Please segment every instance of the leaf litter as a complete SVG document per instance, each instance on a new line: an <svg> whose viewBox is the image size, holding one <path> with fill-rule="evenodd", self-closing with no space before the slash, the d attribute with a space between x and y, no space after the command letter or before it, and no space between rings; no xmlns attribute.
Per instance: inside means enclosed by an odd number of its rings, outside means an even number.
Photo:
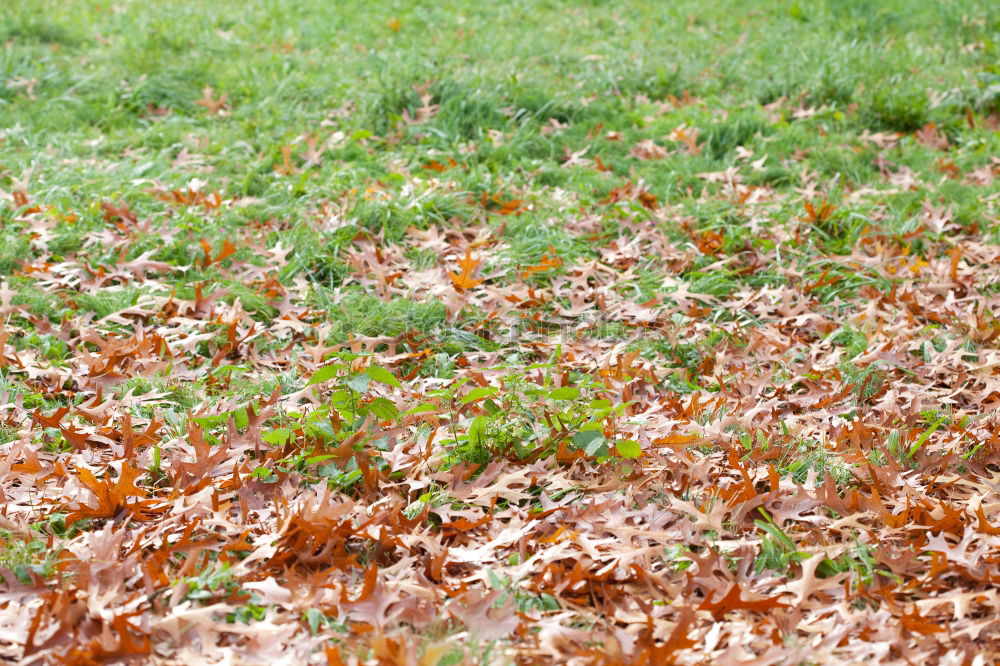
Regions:
<svg viewBox="0 0 1000 666"><path fill-rule="evenodd" d="M4 552L29 555L0 562L0 654L18 663L328 663L433 664L442 659L504 663L990 663L1000 631L1000 391L996 284L1000 278L1000 251L977 225L959 224L950 208L927 197L911 235L888 234L877 222L891 192L933 187L913 171L881 161L877 179L834 200L808 169L795 193L749 182L764 163L747 156L722 171L700 173L702 201L727 202L764 243L733 245L724 230L697 230L683 208L660 202L641 182L624 182L565 226L590 250L585 258L544 246L530 263L512 260L504 229L549 191L482 194L477 217L411 228L398 240L358 231L347 250L343 282L387 304L401 298L442 306L447 325L476 343L450 355L446 374L427 370L442 355L442 341L416 328L334 342L307 280L281 278L298 249L248 226L219 243L195 238L189 265L133 249L139 234L177 235L172 214L140 218L125 202L98 201L106 225L69 252L51 249L55 219L23 192L2 193L17 204L17 221L32 230L32 251L0 285L3 444L0 459ZM819 243L861 202L871 207L870 226L854 246L796 261L795 244ZM213 215L229 203L199 189L155 190L163 204ZM73 303L92 288L140 290L134 302L97 316ZM60 322L39 317L9 286L26 277L37 291L71 306ZM250 292L196 283L182 295L174 285L190 270L211 270ZM207 87L196 103L217 118L233 111L226 95ZM636 161L662 160L675 151L646 138L628 150ZM948 137L930 123L912 138L933 151L954 151ZM697 128L679 127L667 139L698 156L702 149ZM723 291L691 277L714 272L750 277ZM952 174L984 188L993 183L996 165ZM407 126L429 122L440 108L426 92ZM436 178L461 165L456 157L419 160ZM90 246L119 248L118 260L96 267ZM889 152L901 137L873 134L861 139ZM780 225L769 217L788 207L800 212ZM58 355L24 341L41 333ZM247 292L267 307L266 318L246 305ZM419 252L436 257L432 266L414 264ZM366 196L391 196L372 184Z"/></svg>

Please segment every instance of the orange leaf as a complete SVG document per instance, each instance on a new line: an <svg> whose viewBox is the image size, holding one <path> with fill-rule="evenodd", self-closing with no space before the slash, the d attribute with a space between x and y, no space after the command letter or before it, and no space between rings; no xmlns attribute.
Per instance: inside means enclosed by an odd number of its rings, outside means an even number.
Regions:
<svg viewBox="0 0 1000 666"><path fill-rule="evenodd" d="M237 250L236 246L228 239L224 240L222 248L217 256L213 258L211 256L211 247L205 239L201 239L200 243L205 255L202 261L202 267L206 268L212 264L219 262L235 254Z"/></svg>
<svg viewBox="0 0 1000 666"><path fill-rule="evenodd" d="M925 636L944 631L947 628L936 623L928 621L920 615L915 609L911 615L904 614L900 616L900 620L904 627L910 631Z"/></svg>
<svg viewBox="0 0 1000 666"><path fill-rule="evenodd" d="M228 240L224 240L223 247L219 254L215 257L214 262L218 262L235 254L237 250L236 246Z"/></svg>
<svg viewBox="0 0 1000 666"><path fill-rule="evenodd" d="M20 208L25 208L20 213L25 215L41 212L41 209L36 205L30 205L30 200L26 192L22 189L13 191L12 196L15 205Z"/></svg>
<svg viewBox="0 0 1000 666"><path fill-rule="evenodd" d="M224 94L218 98L214 98L214 92L213 87L207 86L202 90L202 98L195 101L195 104L202 106L206 109L209 115L217 115L222 113L228 106L228 95Z"/></svg>
<svg viewBox="0 0 1000 666"><path fill-rule="evenodd" d="M839 275L835 275L831 277L828 277L829 269L826 269L815 282L805 285L803 291L807 293L824 286L832 285L842 280L843 276Z"/></svg>
<svg viewBox="0 0 1000 666"><path fill-rule="evenodd" d="M449 157L447 165L435 160L430 160L422 166L426 170L441 173L449 169L456 167L459 164L453 159Z"/></svg>
<svg viewBox="0 0 1000 666"><path fill-rule="evenodd" d="M664 437L655 439L652 443L656 446L665 446L673 449L679 451L691 446L700 444L705 442L704 438L693 435L683 435L675 434Z"/></svg>
<svg viewBox="0 0 1000 666"><path fill-rule="evenodd" d="M128 462L123 462L121 474L115 484L111 489L111 495L116 498L120 497L123 501L127 497L143 497L146 493L134 484L135 479L142 475L143 472L136 468L131 467Z"/></svg>
<svg viewBox="0 0 1000 666"><path fill-rule="evenodd" d="M519 213L522 207L522 201L519 199L513 199L502 202L497 212L502 215L508 215L516 213Z"/></svg>
<svg viewBox="0 0 1000 666"><path fill-rule="evenodd" d="M695 611L689 607L685 606L680 608L680 616L677 623L666 641L658 645L653 638L653 622L651 617L647 615L647 629L640 634L639 644L642 648L641 652L633 663L640 664L675 664L678 657L677 653L688 649L696 645L698 642L688 637L689 630L695 619Z"/></svg>
<svg viewBox="0 0 1000 666"><path fill-rule="evenodd" d="M465 258L459 261L459 265L462 273L448 272L455 288L461 292L479 285L484 281L473 277L482 260L471 258L471 249L467 249Z"/></svg>
<svg viewBox="0 0 1000 666"><path fill-rule="evenodd" d="M207 240L203 238L200 242L201 247L205 255L202 261L202 267L207 268L211 263L211 247Z"/></svg>
<svg viewBox="0 0 1000 666"><path fill-rule="evenodd" d="M644 190L641 190L638 195L638 200L642 206L650 210L656 210L658 207L658 201L656 196Z"/></svg>
<svg viewBox="0 0 1000 666"><path fill-rule="evenodd" d="M611 166L609 166L603 162L599 156L595 156L596 169L600 172L609 172L613 170Z"/></svg>
<svg viewBox="0 0 1000 666"><path fill-rule="evenodd" d="M276 164L272 167L276 173L287 176L299 173L301 170L293 166L291 162L291 155L292 147L288 145L281 146L282 161L280 164Z"/></svg>
<svg viewBox="0 0 1000 666"><path fill-rule="evenodd" d="M804 207L807 213L803 220L812 223L819 223L828 220L836 208L835 206L824 199L820 204L818 208L811 202L805 202Z"/></svg>
<svg viewBox="0 0 1000 666"><path fill-rule="evenodd" d="M976 509L976 514L978 521L978 531L985 534L993 536L1000 536L1000 528L994 527L991 525L981 505Z"/></svg>
<svg viewBox="0 0 1000 666"><path fill-rule="evenodd" d="M489 211L502 215L508 215L515 214L520 215L523 211L523 206L524 202L520 199L516 199L503 200L500 194L495 194L489 197L485 191L481 196L481 205Z"/></svg>
<svg viewBox="0 0 1000 666"><path fill-rule="evenodd" d="M563 265L562 260L555 255L555 250L550 246L550 250L551 254L547 253L543 255L542 259L539 264L525 267L521 274L523 278L528 278L532 273L544 272Z"/></svg>
<svg viewBox="0 0 1000 666"><path fill-rule="evenodd" d="M130 509L141 509L148 503L141 501L135 504L128 504L128 497L144 497L147 493L133 483L143 472L130 466L128 462L123 462L120 476L113 485L109 480L99 481L87 468L78 468L78 475L80 482L91 490L98 500L96 506L85 505L81 503L66 516L66 523L70 524L80 519L99 518L113 518L123 511Z"/></svg>
<svg viewBox="0 0 1000 666"><path fill-rule="evenodd" d="M341 656L339 645L327 645L325 648L325 654L328 666L344 666L345 664Z"/></svg>
<svg viewBox="0 0 1000 666"><path fill-rule="evenodd" d="M774 597L749 600L742 599L739 585L734 584L724 596L715 601L713 592L697 609L710 611L716 619L721 619L726 612L733 610L748 610L761 612L789 606L780 601L780 594Z"/></svg>

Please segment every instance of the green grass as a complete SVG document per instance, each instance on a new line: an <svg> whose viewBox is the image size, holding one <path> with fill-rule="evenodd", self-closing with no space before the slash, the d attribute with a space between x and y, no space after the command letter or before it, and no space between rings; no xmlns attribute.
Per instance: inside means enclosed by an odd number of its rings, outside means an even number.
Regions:
<svg viewBox="0 0 1000 666"><path fill-rule="evenodd" d="M0 530L0 567L13 574L17 581L23 584L29 584L34 579L39 578L43 579L52 577L55 573L57 563L60 553L59 548L54 550L47 545L45 540L34 534L21 534L6 530Z"/></svg>
<svg viewBox="0 0 1000 666"><path fill-rule="evenodd" d="M203 177L229 195L262 197L253 214L299 218L319 197L392 176L394 163L413 168L415 155L432 150L452 157L467 141L476 143L460 183L473 192L523 184L525 172L554 163L594 125L624 132L629 139L660 135L684 121L703 128L703 158L686 172L718 168L738 146L767 151L775 168L783 143L816 142L816 126L846 139L861 129L911 131L932 120L960 135L964 108L996 109L996 19L985 12L987 4L879 2L777 3L745 13L720 4L707 11L695 4L632 3L628 8L597 2L567 10L558 3L515 2L494 6L370 6L313 2L245 3L228 15L203 2L178 2L152 11L132 2L113 9L101 2L8 2L1 16L0 100L8 123L1 153L8 180L35 165L31 193L48 204L78 209L95 206L95 197L128 194L129 205L142 215L164 208L127 184L141 177L181 188L191 172L173 163L182 152L194 153L211 172ZM322 165L291 179L274 173L283 146L303 147L302 135L325 128L346 133ZM383 214L360 203L351 210L363 227L391 227L461 212L460 202L447 198L400 214L401 200ZM658 164L626 166L622 148L591 139L592 148L621 174L630 169L660 189L674 176ZM811 158L819 172L856 181L870 168L862 158L824 149ZM759 107L783 96L830 111L805 120L769 123ZM421 103L416 87L426 90L440 110L428 124L396 129L404 112L413 117ZM195 102L206 85L229 97L230 116L212 119ZM657 116L643 98L656 100L687 91L705 103ZM558 179L586 200L588 175L572 173ZM537 129L552 118L572 125L569 131L542 137ZM227 221L191 219L195 231L209 234ZM393 143L351 139L360 132L394 137ZM504 133L502 146L488 139L488 130ZM170 110L167 116L150 115L149 105ZM82 215L79 228L93 225L95 216ZM960 47L978 41L983 48L962 52ZM29 96L19 80L35 81ZM945 96L932 105L928 89Z"/></svg>

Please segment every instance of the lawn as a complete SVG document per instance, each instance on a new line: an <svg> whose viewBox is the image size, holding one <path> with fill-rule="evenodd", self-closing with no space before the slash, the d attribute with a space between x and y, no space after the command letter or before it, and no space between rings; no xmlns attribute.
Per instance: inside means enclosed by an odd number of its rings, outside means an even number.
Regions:
<svg viewBox="0 0 1000 666"><path fill-rule="evenodd" d="M5 0L0 13L0 661L25 664L648 664L991 663L1000 658L1000 267L1000 16L991 2L837 1L436 2Z"/></svg>

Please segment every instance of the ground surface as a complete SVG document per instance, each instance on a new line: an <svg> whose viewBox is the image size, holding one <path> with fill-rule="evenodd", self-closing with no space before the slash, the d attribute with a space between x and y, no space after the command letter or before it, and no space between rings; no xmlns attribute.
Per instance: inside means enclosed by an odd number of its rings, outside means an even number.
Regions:
<svg viewBox="0 0 1000 666"><path fill-rule="evenodd" d="M1000 296L1000 21L987 2L788 2L554 3L110 2L7 0L0 12L0 654L7 661L35 663L455 663L988 663L998 659L1000 556Z"/></svg>

